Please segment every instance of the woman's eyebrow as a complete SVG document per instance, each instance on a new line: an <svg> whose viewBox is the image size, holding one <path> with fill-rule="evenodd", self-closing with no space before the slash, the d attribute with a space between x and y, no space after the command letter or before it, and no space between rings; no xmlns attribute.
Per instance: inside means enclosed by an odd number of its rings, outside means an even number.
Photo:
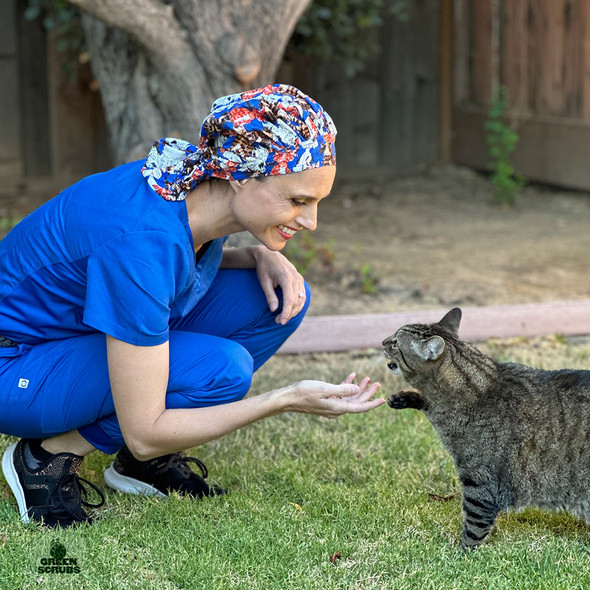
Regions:
<svg viewBox="0 0 590 590"><path fill-rule="evenodd" d="M300 194L293 198L296 198L313 201L318 201L331 195L331 193L329 193L323 197L319 198L311 195Z"/></svg>

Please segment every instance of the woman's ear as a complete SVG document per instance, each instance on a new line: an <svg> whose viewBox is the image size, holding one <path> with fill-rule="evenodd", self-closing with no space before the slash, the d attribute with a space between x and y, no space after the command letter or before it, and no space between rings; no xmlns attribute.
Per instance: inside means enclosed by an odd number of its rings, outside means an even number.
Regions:
<svg viewBox="0 0 590 590"><path fill-rule="evenodd" d="M229 181L230 185L234 191L234 192L238 193L246 184L250 179L248 178L244 178L246 179L235 180L231 180Z"/></svg>

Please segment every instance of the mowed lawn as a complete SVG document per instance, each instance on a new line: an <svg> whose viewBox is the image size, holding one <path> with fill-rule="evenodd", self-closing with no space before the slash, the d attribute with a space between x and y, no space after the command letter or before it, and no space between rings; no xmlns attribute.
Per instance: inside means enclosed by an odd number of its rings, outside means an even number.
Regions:
<svg viewBox="0 0 590 590"><path fill-rule="evenodd" d="M461 517L459 482L451 460L424 416L415 410L396 412L385 406L366 414L345 416L333 421L295 413L271 418L191 452L209 465L210 477L232 491L227 496L199 501L175 497L165 500L130 497L106 490L107 504L97 512L96 524L64 531L53 531L20 523L12 495L3 479L0 503L0 589L43 588L266 589L488 589L590 589L590 527L568 515L529 510L518 514L502 514L486 546L465 554L459 548ZM252 395L306 378L340 381L351 369L383 382L383 396L401 387L399 380L388 374L380 350L360 353L283 356L272 359L255 377ZM567 367L590 368L590 344L557 338L487 343L483 348L494 357L549 369ZM66 549L66 559L74 559L79 573L48 573L39 571L55 551L58 542ZM101 473L113 458L97 453L86 460L81 475L105 489ZM3 451L13 438L0 437L0 447Z"/></svg>

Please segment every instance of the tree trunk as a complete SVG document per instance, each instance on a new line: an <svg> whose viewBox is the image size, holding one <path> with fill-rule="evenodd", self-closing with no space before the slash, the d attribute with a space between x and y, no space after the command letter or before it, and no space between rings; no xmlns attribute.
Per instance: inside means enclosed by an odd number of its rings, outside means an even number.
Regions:
<svg viewBox="0 0 590 590"><path fill-rule="evenodd" d="M299 18L312 0L124 0L69 0L85 13L82 22L90 53L92 69L99 85L109 131L113 158L118 163L144 156L156 139L170 135L197 142L201 124L213 101L220 96L272 83L282 58L285 47Z"/></svg>

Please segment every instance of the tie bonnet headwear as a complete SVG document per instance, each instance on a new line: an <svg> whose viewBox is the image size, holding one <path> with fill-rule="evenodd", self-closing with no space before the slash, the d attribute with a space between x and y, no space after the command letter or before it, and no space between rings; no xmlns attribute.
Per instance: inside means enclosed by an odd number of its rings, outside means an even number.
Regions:
<svg viewBox="0 0 590 590"><path fill-rule="evenodd" d="M336 129L330 117L318 103L293 86L278 84L220 98L213 103L211 111L203 123L198 147L184 140L165 138L154 143L142 171L152 189L166 200L183 200L200 182L213 178L233 180L290 173L335 164L335 143Z"/></svg>

